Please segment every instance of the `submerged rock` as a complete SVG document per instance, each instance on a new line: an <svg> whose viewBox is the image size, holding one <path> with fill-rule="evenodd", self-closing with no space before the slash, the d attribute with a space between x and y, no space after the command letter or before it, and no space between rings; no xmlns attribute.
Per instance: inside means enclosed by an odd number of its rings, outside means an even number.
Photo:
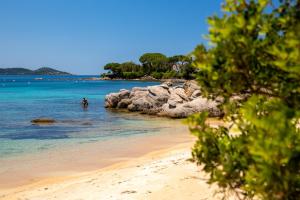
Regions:
<svg viewBox="0 0 300 200"><path fill-rule="evenodd" d="M31 123L36 124L49 124L56 123L56 120L49 118L39 118L31 120Z"/></svg>
<svg viewBox="0 0 300 200"><path fill-rule="evenodd" d="M194 113L208 111L211 117L217 117L223 114L221 110L217 107L222 101L216 101L210 100L201 96L200 86L199 88L196 81L187 81L181 84L174 84L170 82L166 82L160 85L155 86L143 87L134 87L131 91L122 89L120 92L108 94L105 99L105 107L108 108L127 109L129 111L136 112L140 112L146 114L165 116L175 118L184 118Z"/></svg>

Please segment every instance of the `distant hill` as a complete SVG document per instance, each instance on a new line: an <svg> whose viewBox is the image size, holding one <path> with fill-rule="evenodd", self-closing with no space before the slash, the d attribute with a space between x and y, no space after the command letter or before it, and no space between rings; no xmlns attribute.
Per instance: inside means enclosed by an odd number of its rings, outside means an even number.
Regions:
<svg viewBox="0 0 300 200"><path fill-rule="evenodd" d="M0 75L71 75L70 73L59 71L51 68L45 67L43 67L36 70L32 70L24 68L0 68Z"/></svg>

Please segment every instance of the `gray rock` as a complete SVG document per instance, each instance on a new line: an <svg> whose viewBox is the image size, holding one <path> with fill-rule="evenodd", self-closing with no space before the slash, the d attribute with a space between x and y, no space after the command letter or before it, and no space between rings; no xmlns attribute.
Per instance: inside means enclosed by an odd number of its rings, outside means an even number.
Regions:
<svg viewBox="0 0 300 200"><path fill-rule="evenodd" d="M119 93L119 99L121 99L128 98L130 94L130 91L125 89L121 89Z"/></svg>
<svg viewBox="0 0 300 200"><path fill-rule="evenodd" d="M122 100L118 102L117 107L118 108L122 109L123 108L127 108L128 106L128 105L132 103L132 100L128 99L120 99Z"/></svg>
<svg viewBox="0 0 300 200"><path fill-rule="evenodd" d="M143 87L133 87L131 91L131 92L142 91L148 91L148 89Z"/></svg>
<svg viewBox="0 0 300 200"><path fill-rule="evenodd" d="M218 104L216 102L203 98L200 97L192 101L181 104L177 104L176 108L170 108L169 104L165 104L162 109L162 112L158 115L166 116L174 118L184 118L190 115L195 113L207 111L209 112L209 116L213 117L217 117L222 115L222 113L218 107L217 108Z"/></svg>
<svg viewBox="0 0 300 200"><path fill-rule="evenodd" d="M186 91L182 88L177 88L172 91L182 99L185 101L188 101L189 99L185 92Z"/></svg>
<svg viewBox="0 0 300 200"><path fill-rule="evenodd" d="M148 87L149 94L147 95L148 99L148 101L152 102L154 107L160 107L167 102L170 96L170 94L168 90L160 86L152 86Z"/></svg>
<svg viewBox="0 0 300 200"><path fill-rule="evenodd" d="M113 108L117 107L119 101L120 101L119 97L119 93L111 93L107 95L106 94L105 101L105 107L108 108Z"/></svg>
<svg viewBox="0 0 300 200"><path fill-rule="evenodd" d="M187 81L185 82L183 87L187 96L190 97L193 93L195 90L200 90L200 86L198 85L196 81L192 80L191 81Z"/></svg>
<svg viewBox="0 0 300 200"><path fill-rule="evenodd" d="M131 101L133 102L129 105L128 106L128 110L131 111L143 111L143 110L152 108L152 106L151 102L148 101L146 97L141 97L143 98L138 98Z"/></svg>
<svg viewBox="0 0 300 200"><path fill-rule="evenodd" d="M196 81L187 81L183 84L164 83L156 86L142 87L134 87L131 91L122 89L117 93L112 93L106 96L105 101L105 107L110 108L120 108L127 109L130 111L135 112L137 111L146 114L165 116L175 118L183 118L195 113L199 112L208 111L210 116L214 117L223 115L218 106L222 101L217 101L209 100L201 96L200 86L199 88Z"/></svg>

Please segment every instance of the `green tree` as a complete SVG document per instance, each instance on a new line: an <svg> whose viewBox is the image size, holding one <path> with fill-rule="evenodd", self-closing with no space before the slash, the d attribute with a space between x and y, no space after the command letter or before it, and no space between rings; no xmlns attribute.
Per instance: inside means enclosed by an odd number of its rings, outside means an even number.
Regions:
<svg viewBox="0 0 300 200"><path fill-rule="evenodd" d="M142 64L143 66L144 72L149 75L152 74L150 73L156 71L159 72L163 72L167 71L168 65L167 67L168 59L165 55L164 55L160 53L146 53L142 55L139 60Z"/></svg>
<svg viewBox="0 0 300 200"><path fill-rule="evenodd" d="M132 62L125 62L121 64L120 63L120 68L122 72L138 72L142 71L142 67L139 65Z"/></svg>
<svg viewBox="0 0 300 200"><path fill-rule="evenodd" d="M289 200L300 199L300 135L299 130L300 104L300 0L283 0L275 4L268 0L227 0L223 7L224 14L220 17L214 16L208 19L210 26L208 37L211 47L207 49L201 44L194 51L195 60L194 65L200 69L197 75L203 94L210 98L224 97L223 109L225 114L224 118L226 125L215 128L208 126L205 122L208 114L204 113L193 116L189 119L190 130L198 138L192 153L197 163L204 166L204 170L210 174L210 183L216 183L225 190L231 190L241 197L277 200ZM234 100L233 95L238 95L242 97L240 101Z"/></svg>
<svg viewBox="0 0 300 200"><path fill-rule="evenodd" d="M113 73L117 75L121 73L120 65L122 64L116 63L112 62L114 63L109 63L104 66L104 70L109 70Z"/></svg>
<svg viewBox="0 0 300 200"><path fill-rule="evenodd" d="M189 79L193 79L196 71L196 66L195 68L192 64L192 58L188 56L182 55L174 55L176 56L169 57L168 60L170 67L170 69L174 70L179 73L181 73L182 77L183 78L188 80Z"/></svg>

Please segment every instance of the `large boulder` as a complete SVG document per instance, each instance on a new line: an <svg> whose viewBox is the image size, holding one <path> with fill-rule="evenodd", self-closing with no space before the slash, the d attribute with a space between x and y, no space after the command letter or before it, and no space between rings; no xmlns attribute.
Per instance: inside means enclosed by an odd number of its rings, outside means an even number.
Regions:
<svg viewBox="0 0 300 200"><path fill-rule="evenodd" d="M152 102L148 102L150 101L145 97L140 97L142 98L137 98L133 99L131 104L129 105L128 106L128 110L131 111L142 111L146 109L149 109L153 107L152 104Z"/></svg>
<svg viewBox="0 0 300 200"><path fill-rule="evenodd" d="M190 81L186 81L183 86L184 89L187 96L189 97L195 92L193 91L200 90L200 86L198 85L196 81L192 80Z"/></svg>
<svg viewBox="0 0 300 200"><path fill-rule="evenodd" d="M105 101L105 107L108 108L115 108L119 105L118 104L122 99L129 98L130 92L130 91L125 89L121 89L118 93L111 93L107 95L106 94Z"/></svg>
<svg viewBox="0 0 300 200"><path fill-rule="evenodd" d="M111 93L107 95L106 94L105 101L105 107L108 108L113 108L117 107L118 104L120 100L119 97L119 93Z"/></svg>
<svg viewBox="0 0 300 200"><path fill-rule="evenodd" d="M131 100L127 98L128 99L122 99L118 102L117 107L117 108L122 109L123 107L123 109L128 107L128 104L129 106L132 102L132 100Z"/></svg>
<svg viewBox="0 0 300 200"><path fill-rule="evenodd" d="M175 108L171 106L168 104L163 105L162 110L159 114L159 115L163 116L167 116L173 118L184 118L190 115L195 113L200 112L208 111L210 117L218 117L222 115L222 111L218 108L218 104L215 101L209 100L205 98L200 97L192 101L180 104L178 104Z"/></svg>
<svg viewBox="0 0 300 200"><path fill-rule="evenodd" d="M160 107L167 102L170 96L169 89L163 86L149 86L148 88L149 94L147 96L148 101L151 102L152 102L153 107Z"/></svg>

